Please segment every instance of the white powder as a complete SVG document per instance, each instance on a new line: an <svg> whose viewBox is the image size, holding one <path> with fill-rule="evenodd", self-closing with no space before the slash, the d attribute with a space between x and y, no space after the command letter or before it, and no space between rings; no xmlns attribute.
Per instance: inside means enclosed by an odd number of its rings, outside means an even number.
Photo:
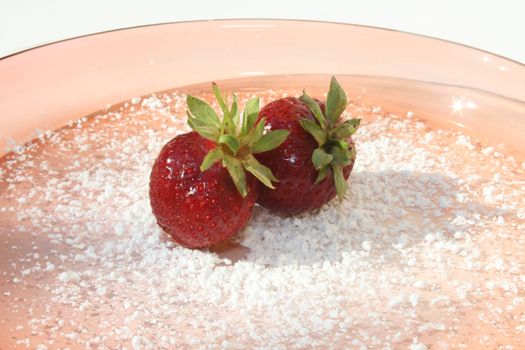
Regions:
<svg viewBox="0 0 525 350"><path fill-rule="evenodd" d="M410 350L427 350L428 348L425 344L419 343L414 343L410 345Z"/></svg>
<svg viewBox="0 0 525 350"><path fill-rule="evenodd" d="M411 294L409 299L410 303L413 307L416 307L418 305L419 299L419 294L415 293Z"/></svg>
<svg viewBox="0 0 525 350"><path fill-rule="evenodd" d="M64 282L80 281L81 277L75 272L71 271L67 271L59 274L57 278L58 278L59 281Z"/></svg>

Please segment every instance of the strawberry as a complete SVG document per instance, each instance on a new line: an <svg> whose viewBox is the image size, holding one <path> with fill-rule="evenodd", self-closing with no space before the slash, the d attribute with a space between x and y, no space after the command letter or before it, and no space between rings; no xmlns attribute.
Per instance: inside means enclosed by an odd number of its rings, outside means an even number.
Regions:
<svg viewBox="0 0 525 350"><path fill-rule="evenodd" d="M311 98L305 93L299 98L284 98L271 102L260 110L259 118L265 118L268 130L281 129L289 130L290 134L284 143L272 150L257 155L257 159L263 164L269 167L279 180L273 191L262 187L259 192L258 203L270 210L285 216L293 215L319 208L337 195L342 200L347 189L347 180L353 167L356 153L351 136L359 126L360 119L353 119L342 122L340 117L347 104L347 96L334 77L331 81L326 104Z"/></svg>
<svg viewBox="0 0 525 350"><path fill-rule="evenodd" d="M287 138L288 130L277 130L265 133L265 119L258 120L259 104L258 98L252 98L246 104L241 122L236 95L230 107L226 98L222 96L216 84L213 84L213 90L223 113L221 120L212 107L202 100L192 96L187 96L188 114L188 124L194 131L174 138L163 147L153 166L150 178L150 205L159 225L178 243L189 248L206 248L226 240L245 227L250 218L257 194L257 180L274 189L272 182L277 180L269 169L257 161L253 154L268 151L280 145Z"/></svg>

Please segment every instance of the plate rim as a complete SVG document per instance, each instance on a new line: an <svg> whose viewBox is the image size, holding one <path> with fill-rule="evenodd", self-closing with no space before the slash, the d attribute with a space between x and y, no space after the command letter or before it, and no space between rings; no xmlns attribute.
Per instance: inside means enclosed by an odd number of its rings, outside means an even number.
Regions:
<svg viewBox="0 0 525 350"><path fill-rule="evenodd" d="M525 69L525 62L521 62L496 53L469 45L446 39L439 38L428 35L416 33L395 29L376 26L352 23L334 21L293 19L287 18L255 18L227 18L205 19L174 21L160 22L112 29L91 33L71 37L42 44L23 49L4 56L0 57L0 64L6 60L25 53L45 47L69 41L78 40L87 37L96 36L116 32L155 26L195 23L223 22L264 21L297 22L315 24L322 24L339 25L364 28L390 32L395 32L403 34L447 43L448 44L462 47L483 53L492 55L499 58L518 65Z"/></svg>

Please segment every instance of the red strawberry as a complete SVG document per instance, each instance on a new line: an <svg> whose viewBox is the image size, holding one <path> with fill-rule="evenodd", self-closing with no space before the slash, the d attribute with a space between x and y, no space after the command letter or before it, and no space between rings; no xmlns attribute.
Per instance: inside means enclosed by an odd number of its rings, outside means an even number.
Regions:
<svg viewBox="0 0 525 350"><path fill-rule="evenodd" d="M199 167L207 153L216 146L213 142L204 139L196 132L190 132L176 137L166 144L161 151L154 164L150 179L150 203L159 225L176 241L182 245L192 248L201 248L211 246L227 239L245 226L249 219L256 199L255 182L252 177L247 178L249 191L244 199L237 190L226 168L216 162L208 171L201 172Z"/></svg>
<svg viewBox="0 0 525 350"><path fill-rule="evenodd" d="M236 96L230 108L214 83L213 88L224 115L222 121L207 103L193 96L188 96L188 123L195 132L179 135L165 145L154 163L150 177L150 205L159 225L176 241L182 245L191 248L206 248L226 240L245 227L250 217L256 198L256 183L257 179L273 189L272 182L276 180L271 171L256 160L252 153L264 152L278 146L288 135L288 131L278 130L264 134L264 121L255 123L258 117L259 103L257 97L248 101L245 108L243 122L241 128Z"/></svg>
<svg viewBox="0 0 525 350"><path fill-rule="evenodd" d="M284 143L270 151L256 155L259 161L269 167L279 180L273 191L262 187L259 192L258 203L267 208L282 215L294 215L321 207L337 195L342 199L346 191L346 182L355 162L355 149L351 136L359 126L359 119L353 119L340 123L339 119L347 104L346 95L335 79L332 78L326 104L311 98L304 93L300 98L285 98L271 102L260 110L259 118L266 120L267 129L289 129L290 134Z"/></svg>

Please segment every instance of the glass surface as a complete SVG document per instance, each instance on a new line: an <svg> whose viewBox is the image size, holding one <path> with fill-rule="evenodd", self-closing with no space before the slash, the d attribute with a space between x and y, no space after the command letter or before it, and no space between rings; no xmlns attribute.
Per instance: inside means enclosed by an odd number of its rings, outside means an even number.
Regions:
<svg viewBox="0 0 525 350"><path fill-rule="evenodd" d="M523 65L489 53L444 41L400 32L361 26L315 22L271 20L246 20L224 21L213 21L178 23L141 27L98 34L48 45L0 60L0 112L0 153L9 137L18 142L28 141L37 129L53 129L62 125L68 120L75 119L130 97L179 86L224 79L283 74L344 74L408 79L470 88L492 93L520 101L525 101L525 69ZM509 136L513 144L524 138L523 119L510 117L509 122L521 125L513 129L521 133ZM455 97L448 92L428 95L429 99L451 99Z"/></svg>
<svg viewBox="0 0 525 350"><path fill-rule="evenodd" d="M135 28L89 36L48 45L0 60L0 146L4 147L10 138L18 144L34 139L35 130L56 129L85 116L93 117L119 110L121 101L158 91L173 89L198 95L209 92L210 81L217 81L224 90L249 94L275 89L297 93L304 88L313 96L322 96L330 76L334 73L356 105L379 106L387 113L403 116L409 111L435 128L456 129L479 140L486 146L506 145L504 154L523 160L525 149L525 66L489 53L439 40L398 32L368 27L316 22L260 20L236 20L180 23ZM50 180L39 176L38 169L29 167L31 179L21 178L15 182L0 181L0 193L10 193L10 199L0 195L0 236L3 240L0 250L0 311L5 310L0 323L0 348L24 347L24 343L15 343L27 337L35 344L48 342L47 334L62 334L54 340L54 346L81 346L69 335L81 323L87 331L78 337L91 340L105 321L121 324L121 310L112 310L112 296L118 304L118 291L100 294L103 307L85 316L60 299L60 291L42 289L62 272L48 269L47 257L56 258L78 248L71 244L53 243L52 235L40 235L36 229L27 240L31 217L17 217L17 207L50 219L48 224L63 235L83 231L78 225L89 227L89 222L65 220L55 209L58 204L52 200L33 209L32 203L11 196L16 191L31 199L31 187L43 187ZM476 327L475 314L466 311L460 327L447 334L426 334L422 339L429 345L469 343L478 334L491 334L492 328ZM32 153L38 165L41 160L58 169L75 157L76 150L63 150L53 143L41 144L36 140ZM27 311L31 306L33 314L59 316L66 320L65 325L31 324L44 332L32 334ZM248 251L240 245L226 245L215 250L219 255L235 261L244 259ZM96 247L116 231L113 222L102 222L90 242ZM38 262L45 272L26 275L22 284L12 279ZM10 161L17 157L11 153L0 159L0 175L7 177ZM428 312L413 316L439 325L441 314ZM201 304L196 311L220 316L225 311ZM383 340L380 327L365 323L363 330ZM103 160L103 149L96 150L98 141L90 143L99 158L88 159L91 165ZM78 260L70 268L97 269L88 262ZM501 339L518 347L520 338L507 335ZM94 118L87 118L86 123L100 129L106 128L104 121L97 126ZM409 336L395 344L407 347L415 341ZM67 141L68 130L74 130L76 123L71 123L61 131ZM91 286L79 296L97 294L97 287ZM515 256L520 272L525 262L519 252ZM517 329L521 321L515 318L505 321ZM13 298L26 309L10 308ZM108 346L116 346L116 339L101 339ZM420 304L431 303L430 295L419 300ZM171 324L168 319L165 324L185 330L183 325ZM515 313L523 312L523 304L518 304ZM115 142L126 142L115 133ZM145 300L139 289L136 300ZM58 171L57 179L67 173ZM74 187L60 190L76 191ZM82 192L77 199L82 203ZM277 262L271 267L280 268Z"/></svg>

